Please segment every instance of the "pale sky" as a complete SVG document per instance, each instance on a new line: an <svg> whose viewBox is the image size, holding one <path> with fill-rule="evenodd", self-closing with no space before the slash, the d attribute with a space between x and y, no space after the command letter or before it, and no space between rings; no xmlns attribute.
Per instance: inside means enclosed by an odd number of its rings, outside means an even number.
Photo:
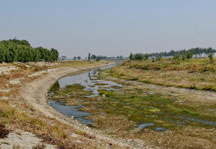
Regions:
<svg viewBox="0 0 216 149"><path fill-rule="evenodd" d="M67 57L80 56L85 57L90 52L97 55L105 55L110 56L121 55L128 56L130 52L136 53L140 52L145 53L163 51L186 49L196 47L211 47L216 48L216 0L0 0L0 40L12 38L25 39L29 41L34 47L41 46L48 48L57 48L61 55L66 55Z"/></svg>

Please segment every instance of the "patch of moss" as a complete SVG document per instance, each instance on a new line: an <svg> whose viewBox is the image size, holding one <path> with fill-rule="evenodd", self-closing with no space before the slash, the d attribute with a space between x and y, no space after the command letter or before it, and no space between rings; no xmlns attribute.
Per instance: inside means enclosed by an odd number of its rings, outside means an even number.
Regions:
<svg viewBox="0 0 216 149"><path fill-rule="evenodd" d="M92 94L92 91L85 90L85 87L79 84L72 84L74 85L69 85L62 89L60 89L58 85L54 85L52 89L51 88L51 92L54 92L54 94L51 98L53 99L51 100L54 100L66 103L73 99L81 99Z"/></svg>

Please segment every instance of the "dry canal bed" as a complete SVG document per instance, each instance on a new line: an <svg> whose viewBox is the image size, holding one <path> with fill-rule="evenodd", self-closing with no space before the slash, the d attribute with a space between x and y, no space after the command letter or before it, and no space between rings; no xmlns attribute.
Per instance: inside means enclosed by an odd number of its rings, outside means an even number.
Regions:
<svg viewBox="0 0 216 149"><path fill-rule="evenodd" d="M65 77L58 80L49 93L50 97L49 104L51 106L61 113L91 127L102 130L110 134L128 138L133 138L145 140L147 143L165 147L171 147L180 148L191 147L210 148L215 147L216 139L216 133L215 129L216 127L215 104L208 105L208 104L201 105L195 104L186 104L174 96L155 93L150 90L143 90L142 85L138 85L122 80L112 79L109 74L111 66L109 66L83 73Z"/></svg>

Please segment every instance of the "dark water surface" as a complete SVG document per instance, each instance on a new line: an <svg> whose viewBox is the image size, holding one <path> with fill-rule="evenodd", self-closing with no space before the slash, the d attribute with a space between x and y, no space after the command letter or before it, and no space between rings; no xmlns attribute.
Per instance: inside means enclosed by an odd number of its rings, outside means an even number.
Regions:
<svg viewBox="0 0 216 149"><path fill-rule="evenodd" d="M57 101L50 100L49 103L49 105L53 107L56 110L66 116L75 118L76 119L82 123L83 123L87 125L92 124L93 121L91 119L85 118L91 115L90 113L86 112L80 111L80 108L82 108L82 106L69 106L64 104L60 102L55 102Z"/></svg>

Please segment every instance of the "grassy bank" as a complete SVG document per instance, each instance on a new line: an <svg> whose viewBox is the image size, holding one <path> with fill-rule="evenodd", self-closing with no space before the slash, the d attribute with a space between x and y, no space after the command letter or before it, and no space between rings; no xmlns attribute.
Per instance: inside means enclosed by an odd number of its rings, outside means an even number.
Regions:
<svg viewBox="0 0 216 149"><path fill-rule="evenodd" d="M201 59L193 59L182 61L176 61L168 59L162 59L159 61L152 62L152 60L136 61L127 61L122 65L114 68L110 70L110 74L114 77L121 78L119 79L133 80L146 83L150 83L165 86L171 86L185 88L216 91L216 63L212 63L206 57Z"/></svg>

